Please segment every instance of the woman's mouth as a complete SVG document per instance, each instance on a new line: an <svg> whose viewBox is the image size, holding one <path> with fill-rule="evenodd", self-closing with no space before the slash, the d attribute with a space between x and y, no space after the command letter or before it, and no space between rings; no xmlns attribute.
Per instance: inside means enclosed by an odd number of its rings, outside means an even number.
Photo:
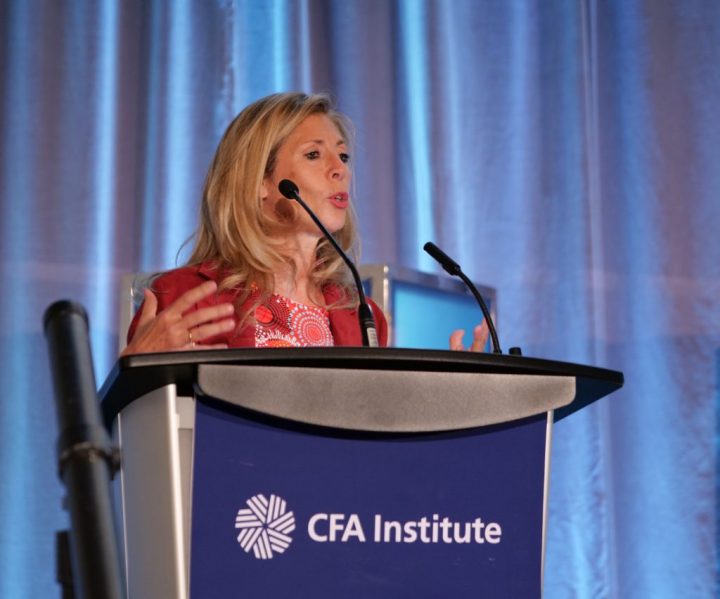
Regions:
<svg viewBox="0 0 720 599"><path fill-rule="evenodd" d="M341 193L334 194L328 198L331 203L337 208L344 209L348 207L349 199L349 195L344 192L339 192Z"/></svg>

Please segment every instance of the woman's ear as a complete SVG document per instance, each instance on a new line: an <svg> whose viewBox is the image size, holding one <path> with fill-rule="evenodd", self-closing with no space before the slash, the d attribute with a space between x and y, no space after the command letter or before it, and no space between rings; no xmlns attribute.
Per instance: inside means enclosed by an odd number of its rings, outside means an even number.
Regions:
<svg viewBox="0 0 720 599"><path fill-rule="evenodd" d="M271 183L269 179L268 178L264 178L262 182L260 192L260 196L261 200L266 200L269 195L269 191Z"/></svg>

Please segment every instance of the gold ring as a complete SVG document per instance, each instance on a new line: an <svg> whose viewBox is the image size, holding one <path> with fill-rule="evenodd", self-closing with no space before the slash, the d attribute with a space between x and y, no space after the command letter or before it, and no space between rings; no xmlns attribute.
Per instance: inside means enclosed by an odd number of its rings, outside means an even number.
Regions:
<svg viewBox="0 0 720 599"><path fill-rule="evenodd" d="M188 329L187 333L188 337L188 344L192 347L196 346L193 340L192 331Z"/></svg>

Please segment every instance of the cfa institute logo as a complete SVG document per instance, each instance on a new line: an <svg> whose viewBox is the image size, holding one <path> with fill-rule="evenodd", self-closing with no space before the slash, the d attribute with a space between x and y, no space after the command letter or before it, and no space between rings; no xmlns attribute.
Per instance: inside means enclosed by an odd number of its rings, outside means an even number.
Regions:
<svg viewBox="0 0 720 599"><path fill-rule="evenodd" d="M246 501L247 508L239 509L236 517L235 528L240 530L237 540L246 553L252 550L255 558L260 559L272 559L275 554L283 554L293 540L289 535L295 530L295 518L292 511L287 511L286 501L271 493L269 500L262 494L257 494Z"/></svg>

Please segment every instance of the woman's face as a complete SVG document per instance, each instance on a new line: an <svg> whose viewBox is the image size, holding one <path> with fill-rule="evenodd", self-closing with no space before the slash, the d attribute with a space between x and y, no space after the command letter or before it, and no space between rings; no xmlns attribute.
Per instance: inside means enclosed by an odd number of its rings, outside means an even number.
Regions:
<svg viewBox="0 0 720 599"><path fill-rule="evenodd" d="M349 201L349 188L351 177L348 150L339 130L326 114L315 114L308 117L295 128L278 150L274 172L263 182L263 201L266 210L274 211L278 202L289 202L278 190L278 183L284 179L291 179L299 188L299 194L332 234L344 227ZM319 238L322 234L306 213L299 206L300 216L297 226L297 232Z"/></svg>

